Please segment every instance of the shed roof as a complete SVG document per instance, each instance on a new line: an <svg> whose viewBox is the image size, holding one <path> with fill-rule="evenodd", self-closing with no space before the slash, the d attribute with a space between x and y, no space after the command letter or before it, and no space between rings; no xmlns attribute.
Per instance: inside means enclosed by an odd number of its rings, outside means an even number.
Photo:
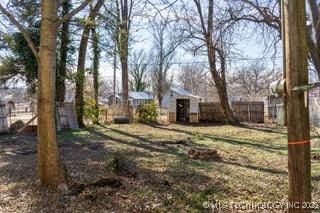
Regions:
<svg viewBox="0 0 320 213"><path fill-rule="evenodd" d="M129 96L131 99L142 100L153 100L153 96L152 95L147 93L148 92L139 92L129 91Z"/></svg>
<svg viewBox="0 0 320 213"><path fill-rule="evenodd" d="M193 95L192 93L180 87L172 87L171 90L172 91L177 94L181 96L187 96L195 98L201 98L203 97Z"/></svg>

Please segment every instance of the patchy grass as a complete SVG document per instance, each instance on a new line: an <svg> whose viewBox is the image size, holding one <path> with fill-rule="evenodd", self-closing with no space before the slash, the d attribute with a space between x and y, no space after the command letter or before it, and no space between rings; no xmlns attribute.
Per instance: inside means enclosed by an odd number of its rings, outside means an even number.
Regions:
<svg viewBox="0 0 320 213"><path fill-rule="evenodd" d="M0 201L2 192L7 195L16 190L25 190L33 201L18 200L18 202L0 203L0 211L10 209L18 208L20 201L29 204L20 210L26 212L51 210L43 201L43 193L47 194L47 202L53 203L53 208L62 211L96 211L102 210L122 212L127 211L154 211L158 212L182 210L186 212L198 212L209 211L203 207L204 202L272 202L286 200L288 187L286 134L283 130L259 127L211 126L188 126L180 125L158 126L151 126L139 124L124 125L97 126L78 131L68 131L59 135L60 149L72 183L90 183L102 177L111 176L119 178L124 184L120 189L103 188L99 189L88 189L76 197L69 198L58 193L39 190L35 181L35 171L25 179L33 184L24 184L9 175L0 176L0 184L8 186L0 189ZM4 168L6 173L13 173L18 176L25 171L18 172L18 169L29 169L33 170L35 155L0 155L0 169ZM117 174L112 171L105 161L116 153L120 154L136 166L135 175ZM188 157L187 152L192 147L217 149L222 161L209 161L193 160ZM320 200L320 163L312 160L313 198L316 202ZM21 144L10 142L1 144L1 148L14 152ZM13 167L17 158L19 162L33 162L26 168ZM320 152L316 137L312 143L312 152ZM29 137L28 142L24 141L26 146L35 146L34 138ZM36 203L38 207L30 207L31 203ZM187 143L175 143L178 141L187 141ZM92 200L87 200L88 194Z"/></svg>

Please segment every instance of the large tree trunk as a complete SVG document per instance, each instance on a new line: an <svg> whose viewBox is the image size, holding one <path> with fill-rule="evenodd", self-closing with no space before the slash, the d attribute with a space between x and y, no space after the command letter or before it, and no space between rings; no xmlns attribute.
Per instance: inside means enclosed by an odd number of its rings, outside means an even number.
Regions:
<svg viewBox="0 0 320 213"><path fill-rule="evenodd" d="M61 38L60 54L60 58L57 69L56 82L56 98L58 102L64 102L65 96L66 87L65 82L66 77L67 61L70 40L69 29L69 20L62 23L61 34L60 38ZM71 0L64 0L62 3L62 16L63 16L67 15L70 11L71 6L70 1Z"/></svg>
<svg viewBox="0 0 320 213"><path fill-rule="evenodd" d="M211 74L216 86L221 105L225 116L227 121L231 123L236 123L236 119L235 119L228 101L228 97L226 80L225 73L226 72L225 67L225 56L224 49L223 34L219 35L219 39L214 39L215 34L214 29L215 31L214 20L214 0L207 0L208 6L208 13L206 19L203 13L201 2L197 0L193 0L197 9L200 20L201 31L207 50L207 55ZM221 66L218 72L217 65L217 53L219 54Z"/></svg>
<svg viewBox="0 0 320 213"><path fill-rule="evenodd" d="M99 83L99 63L100 57L99 40L99 36L95 29L95 28L92 29L93 47L93 56L94 54L93 63L93 77L94 91L95 109L95 118L94 123L98 124L99 122L99 106L98 101Z"/></svg>
<svg viewBox="0 0 320 213"><path fill-rule="evenodd" d="M41 184L47 186L56 187L66 181L64 171L60 161L57 143L55 120L55 82L56 60L57 21L57 1L47 0L42 0L41 5L41 32L39 56L38 96L38 125L37 132L38 154L38 170Z"/></svg>
<svg viewBox="0 0 320 213"><path fill-rule="evenodd" d="M123 107L126 109L128 107L129 103L129 94L128 96L129 91L129 87L128 70L128 56L126 55L127 56L122 56L120 60L121 60L122 79L122 87L123 95L122 93L123 103ZM127 52L126 54L128 54Z"/></svg>
<svg viewBox="0 0 320 213"><path fill-rule="evenodd" d="M122 96L123 106L126 110L128 106L129 105L128 101L129 99L128 95L129 91L129 87L128 66L128 50L129 40L128 42L129 36L129 20L128 1L124 0L122 5L121 3L121 16L122 14L121 20L119 36L119 43L118 45L120 58L122 74Z"/></svg>
<svg viewBox="0 0 320 213"><path fill-rule="evenodd" d="M70 43L69 26L69 20L62 23L61 31L61 35L60 58L58 65L56 79L56 95L57 101L62 102L64 102L64 100L66 92L66 87L65 83L67 70L67 63L69 47L68 47ZM62 16L63 16L67 15L70 11L71 6L70 1L71 0L66 0L62 2Z"/></svg>
<svg viewBox="0 0 320 213"><path fill-rule="evenodd" d="M307 40L308 45L309 53L315 69L317 71L318 77L319 79L320 77L320 49L317 48L315 43L312 37L312 30L310 29L308 29Z"/></svg>
<svg viewBox="0 0 320 213"><path fill-rule="evenodd" d="M90 26L85 26L83 32L80 43L78 60L78 64L76 78L76 92L75 97L76 107L77 117L78 123L80 127L85 127L83 118L84 110L84 89L85 69L85 62L88 43L89 36L90 32Z"/></svg>
<svg viewBox="0 0 320 213"><path fill-rule="evenodd" d="M80 43L79 51L78 64L76 78L76 94L75 99L76 103L77 119L80 127L84 127L83 112L84 114L84 90L85 68L85 62L88 43L89 35L92 27L90 24L86 25L85 25L83 30L82 37ZM103 4L104 0L99 0L94 7L90 12L89 17L88 16L89 22L94 21L99 11Z"/></svg>
<svg viewBox="0 0 320 213"><path fill-rule="evenodd" d="M233 123L231 124L236 123L236 120L232 111L229 103L228 98L227 86L225 76L225 70L224 65L225 67L224 61L222 61L221 68L221 74L218 73L216 65L217 61L216 60L216 50L211 41L212 40L208 40L207 43L208 53L208 57L210 69L211 74L216 86L221 106L227 121L228 122Z"/></svg>
<svg viewBox="0 0 320 213"><path fill-rule="evenodd" d="M218 94L219 98L222 108L222 110L228 122L233 123L237 122L236 121L228 100L228 95L226 86L220 85L222 84L216 82L216 87Z"/></svg>
<svg viewBox="0 0 320 213"><path fill-rule="evenodd" d="M159 104L160 107L162 107L162 102L163 98L162 94L158 93L157 97Z"/></svg>
<svg viewBox="0 0 320 213"><path fill-rule="evenodd" d="M316 70L318 74L318 78L320 78L320 30L319 26L320 14L319 6L316 0L308 0L309 6L311 13L312 25L308 30L308 37L307 37L309 52L311 59L313 62L314 67ZM315 40L313 38L313 34L312 29L313 27Z"/></svg>

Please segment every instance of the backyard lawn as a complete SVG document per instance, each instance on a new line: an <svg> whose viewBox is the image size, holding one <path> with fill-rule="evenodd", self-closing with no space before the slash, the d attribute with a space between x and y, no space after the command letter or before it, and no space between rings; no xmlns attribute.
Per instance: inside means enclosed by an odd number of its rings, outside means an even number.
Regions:
<svg viewBox="0 0 320 213"><path fill-rule="evenodd" d="M40 188L36 176L36 146L35 137L27 134L21 135L6 135L0 136L0 212L137 212L162 212L169 211L196 212L213 211L208 209L208 205L218 202L286 202L288 186L286 132L285 129L259 127L255 126L203 125L192 126L187 125L151 126L140 124L132 125L118 125L96 126L78 131L69 131L59 134L59 148L68 174L69 190L61 188L60 193ZM221 159L203 160L191 159L188 155L188 151L195 148L216 148ZM312 159L312 179L313 201L320 201L320 161ZM320 142L316 137L312 142L312 154L320 153ZM106 185L93 184L102 179L110 180ZM220 212L229 212L224 209Z"/></svg>

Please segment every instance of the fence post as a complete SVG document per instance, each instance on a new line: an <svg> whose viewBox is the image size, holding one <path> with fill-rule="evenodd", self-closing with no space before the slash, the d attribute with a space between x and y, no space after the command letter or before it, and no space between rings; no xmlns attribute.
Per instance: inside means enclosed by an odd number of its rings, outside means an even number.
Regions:
<svg viewBox="0 0 320 213"><path fill-rule="evenodd" d="M248 114L248 118L249 124L251 122L251 118L250 107L250 103L247 104Z"/></svg>

